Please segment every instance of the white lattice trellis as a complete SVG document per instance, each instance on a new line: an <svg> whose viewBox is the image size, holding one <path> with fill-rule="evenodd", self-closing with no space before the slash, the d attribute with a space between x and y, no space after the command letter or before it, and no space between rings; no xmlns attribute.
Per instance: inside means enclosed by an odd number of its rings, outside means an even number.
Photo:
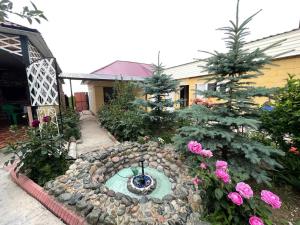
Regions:
<svg viewBox="0 0 300 225"><path fill-rule="evenodd" d="M57 112L55 107L53 106L40 106L42 107L38 107L37 112L38 119L40 122L39 128L42 129L45 123L43 122L43 118L46 116L50 116L51 120L50 119L50 123L56 127L59 134L59 129L57 116Z"/></svg>
<svg viewBox="0 0 300 225"><path fill-rule="evenodd" d="M22 52L21 45L20 37L18 36L9 35L2 33L0 33L0 49L4 50L10 53L16 54L17 55L22 56Z"/></svg>
<svg viewBox="0 0 300 225"><path fill-rule="evenodd" d="M31 105L34 106L57 105L58 105L58 96L55 63L55 58L45 58L40 60L36 61L28 66L26 70L27 70L27 75L31 100Z"/></svg>
<svg viewBox="0 0 300 225"><path fill-rule="evenodd" d="M41 54L34 45L31 44L31 42L28 42L28 47L29 57L30 63L34 62L40 59L42 59L42 55Z"/></svg>

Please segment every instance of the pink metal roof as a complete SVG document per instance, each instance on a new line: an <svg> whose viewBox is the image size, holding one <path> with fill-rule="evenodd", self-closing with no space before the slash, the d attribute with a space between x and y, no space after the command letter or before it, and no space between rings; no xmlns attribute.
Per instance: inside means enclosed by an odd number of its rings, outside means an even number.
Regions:
<svg viewBox="0 0 300 225"><path fill-rule="evenodd" d="M153 66L150 64L141 63L126 61L120 61L118 60L108 65L93 72L91 73L93 74L106 75L121 75L128 76L147 77L152 76L153 70Z"/></svg>

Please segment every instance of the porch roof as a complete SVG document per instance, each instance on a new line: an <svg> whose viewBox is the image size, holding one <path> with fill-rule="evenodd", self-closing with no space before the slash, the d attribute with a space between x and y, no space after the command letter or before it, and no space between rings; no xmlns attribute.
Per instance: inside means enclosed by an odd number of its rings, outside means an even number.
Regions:
<svg viewBox="0 0 300 225"><path fill-rule="evenodd" d="M124 75L98 74L93 74L75 73L61 73L58 78L63 79L82 80L84 84L85 81L92 81L111 80L115 80L134 81L143 81L144 79L143 77L139 77L135 76Z"/></svg>

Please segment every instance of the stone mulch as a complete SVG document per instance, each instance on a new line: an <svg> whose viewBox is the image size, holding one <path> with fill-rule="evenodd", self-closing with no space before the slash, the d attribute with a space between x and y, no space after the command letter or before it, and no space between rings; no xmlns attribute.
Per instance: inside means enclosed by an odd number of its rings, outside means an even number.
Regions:
<svg viewBox="0 0 300 225"><path fill-rule="evenodd" d="M46 183L45 188L49 194L53 195L66 206L75 211L86 219L89 224L95 225L100 224L104 225L127 224L139 225L146 224L161 224L170 225L175 224L202 225L207 224L199 220L202 211L201 200L191 181L192 178L188 176L188 170L181 162L173 149L169 146L161 147L155 142L150 142L143 145L136 143L125 142L119 145L107 148L105 151L96 151L83 155L72 164L66 174L57 178L53 181ZM164 173L172 184L172 194L166 195L161 199L151 198L144 196L140 199L138 199L110 190L105 186L105 182L120 170L128 167L137 166L142 156L145 160L145 166L154 168Z"/></svg>

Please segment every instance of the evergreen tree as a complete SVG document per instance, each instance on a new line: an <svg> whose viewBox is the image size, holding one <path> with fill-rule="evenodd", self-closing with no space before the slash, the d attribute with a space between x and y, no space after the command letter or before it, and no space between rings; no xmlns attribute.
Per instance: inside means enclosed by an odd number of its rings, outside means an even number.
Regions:
<svg viewBox="0 0 300 225"><path fill-rule="evenodd" d="M174 113L172 110L168 110L169 107L173 107L175 103L169 96L169 94L176 91L178 85L178 81L174 80L171 76L164 73L164 69L161 63L159 61L158 65L154 65L154 72L152 76L145 79L141 86L143 90L147 100L141 99L136 100L136 103L146 109L146 115L148 119L150 129L156 133L161 129L169 128L174 118Z"/></svg>
<svg viewBox="0 0 300 225"><path fill-rule="evenodd" d="M249 33L247 26L248 24L258 12L248 18L242 22L239 21L239 1L237 1L236 22L230 21L230 26L218 29L224 31L227 36L225 39L228 52L224 53L215 52L211 53L211 57L205 60L206 64L206 70L210 75L208 82L216 82L216 90L212 90L201 92L205 97L212 97L216 99L216 104L209 108L203 105L195 105L187 109L180 113L180 117L185 118L190 122L188 126L184 126L178 130L178 135L173 139L179 149L186 149L186 143L191 140L196 140L203 143L204 147L213 150L215 154L227 161L235 168L236 173L245 175L244 178L253 177L259 182L263 181L266 182L270 181L264 168L272 169L279 165L272 157L273 155L284 154L280 151L272 148L252 139L248 138L247 133L258 129L260 125L258 118L258 108L254 101L253 97L266 96L271 92L267 89L262 87L254 87L255 83L249 80L262 75L260 70L267 64L271 63L272 58L266 55L265 51L275 46L280 45L281 41L275 43L263 49L257 49L253 51L249 51L244 48L245 38Z"/></svg>

